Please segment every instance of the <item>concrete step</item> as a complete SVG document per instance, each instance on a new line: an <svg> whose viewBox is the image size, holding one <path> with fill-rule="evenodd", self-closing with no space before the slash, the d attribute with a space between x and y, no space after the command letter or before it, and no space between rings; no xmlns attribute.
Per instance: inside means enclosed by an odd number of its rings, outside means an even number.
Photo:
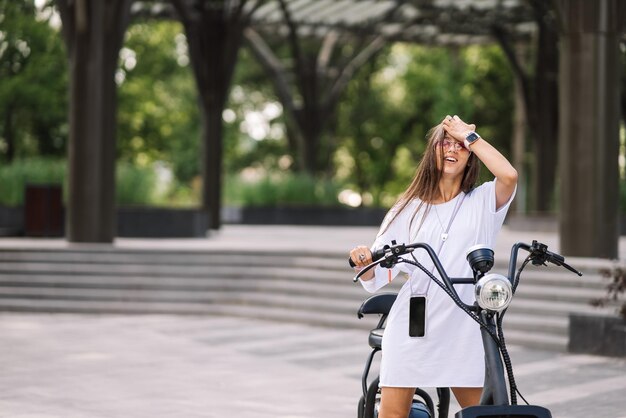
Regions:
<svg viewBox="0 0 626 418"><path fill-rule="evenodd" d="M353 274L344 255L312 251L291 253L253 250L237 251L171 251L113 250L109 246L105 251L64 249L60 250L0 251L0 310L11 311L117 313L159 313L240 316L335 327L373 328L378 318L356 321L356 312L361 302L370 295L351 280ZM589 262L581 268L588 274L580 278L560 268L528 266L524 272L516 297L505 318L505 332L509 343L545 349L564 351L567 344L568 312L600 312L588 304L588 300L603 296L606 283L597 270L605 264ZM497 259L495 271L506 274L505 259ZM397 291L404 281L397 280L382 291Z"/></svg>
<svg viewBox="0 0 626 418"><path fill-rule="evenodd" d="M267 277L251 278L176 277L122 276L56 275L5 275L0 276L0 286L8 288L12 287L37 288L123 289L164 290L193 290L197 291L214 290L261 291L295 294L323 295L329 297L336 295L364 295L364 291L360 285L348 280L337 282L301 280L291 278L271 278Z"/></svg>
<svg viewBox="0 0 626 418"><path fill-rule="evenodd" d="M518 345L533 348L545 350L563 352L567 350L568 336L521 331L513 330L505 330L505 337L507 346L514 345Z"/></svg>
<svg viewBox="0 0 626 418"><path fill-rule="evenodd" d="M1 275L0 280L1 294L6 295L19 289L35 289L43 293L50 289L80 289L90 292L95 295L102 289L157 291L165 292L170 291L191 291L195 292L214 291L221 291L297 295L305 295L312 298L316 297L331 298L349 298L364 299L369 295L360 284L349 281L339 283L320 281L309 281L295 280L291 278L246 278L228 279L176 277L158 277L132 276L125 277L111 276L73 276L39 275L35 276L15 275ZM401 286L401 281L384 287L384 291L398 291Z"/></svg>
<svg viewBox="0 0 626 418"><path fill-rule="evenodd" d="M276 307L313 312L349 313L356 312L361 302L361 298L357 296L338 298L318 297L302 295L291 295L272 293L250 292L218 291L151 290L145 289L100 289L96 292L90 290L67 288L50 288L46 289L34 288L10 288L0 287L0 298L9 299L27 299L25 298L73 301L120 301L154 303L213 304L236 304L256 306L262 309L266 307Z"/></svg>
<svg viewBox="0 0 626 418"><path fill-rule="evenodd" d="M247 260L238 264L232 263L175 265L164 263L141 264L137 263L117 264L77 263L25 262L0 262L0 275L15 277L21 274L25 276L55 275L64 276L111 276L193 277L234 278L254 277L259 278L282 278L350 284L353 273L348 267L332 268L322 259L315 258L311 260L293 260L297 265L287 266L279 262L272 264L255 260ZM531 270L523 273L519 288L522 293L529 291L535 286L552 286L550 294L561 295L573 295L578 293L570 289L593 289L589 294L593 297L603 291L608 282L598 275L581 278L560 272L540 273ZM323 264L326 268L317 268ZM259 264L246 264L254 262Z"/></svg>
<svg viewBox="0 0 626 418"><path fill-rule="evenodd" d="M26 298L2 301L1 310L15 312L77 313L100 314L173 314L230 316L298 323L338 328L348 328L371 329L375 327L376 321L371 318L358 319L356 315L356 309L352 312L344 312L340 314L325 312L313 312L281 308L269 306L261 310L256 306L219 304L211 305L203 303L144 303L133 301L99 301L35 300Z"/></svg>
<svg viewBox="0 0 626 418"><path fill-rule="evenodd" d="M592 288L570 287L555 286L543 284L536 284L522 283L517 289L515 296L516 298L536 300L554 301L558 301L580 303L586 304L592 299L602 298L607 292L602 288Z"/></svg>
<svg viewBox="0 0 626 418"><path fill-rule="evenodd" d="M511 313L528 314L549 316L568 317L569 312L587 312L591 313L596 312L611 312L613 307L598 308L594 307L587 303L577 303L557 301L534 300L519 298L515 298L510 305L508 312Z"/></svg>
<svg viewBox="0 0 626 418"><path fill-rule="evenodd" d="M0 286L11 287L51 287L96 289L100 288L141 289L160 289L164 290L173 289L240 289L244 291L273 291L289 293L303 293L324 294L332 298L332 294L367 294L360 284L352 282L351 277L327 278L320 277L316 280L312 278L299 278L295 275L284 277L266 275L262 276L248 277L233 274L220 277L186 276L148 276L138 275L118 276L100 275L92 276L83 274L79 275L51 275L38 273L33 275L23 274L0 274ZM400 281L387 286L388 291L398 290L402 283Z"/></svg>
<svg viewBox="0 0 626 418"><path fill-rule="evenodd" d="M318 253L282 253L257 251L231 252L214 252L176 253L162 251L154 252L144 252L140 251L130 252L84 252L70 251L26 252L22 251L10 252L3 250L0 254L0 265L7 263L60 264L85 264L150 265L191 266L203 266L216 265L220 266L245 265L253 265L266 266L279 265L299 267L345 270L349 270L346 256L336 254Z"/></svg>
<svg viewBox="0 0 626 418"><path fill-rule="evenodd" d="M318 270L332 270L345 274L352 271L347 267L347 255L339 253L316 250L280 251L266 251L255 249L248 249L236 251L230 250L152 250L124 249L107 246L97 247L91 250L71 248L58 249L12 250L3 249L0 253L0 271L14 271L17 264L42 264L52 272L58 265L61 273L68 273L68 267L61 267L65 264L80 266L99 264L124 266L118 272L130 271L141 266L165 266L170 269L177 267L196 267L196 272L204 267L215 269L221 267L245 266L294 267L312 268ZM581 264L575 266L587 274L580 278L561 268L552 265L546 266L527 266L523 274L523 281L540 281L545 283L552 281L554 285L590 287L602 286L603 282L598 273L598 269L610 267L612 263L605 260L574 259L574 265L576 260L581 260ZM492 271L507 275L507 260L496 258L496 265Z"/></svg>
<svg viewBox="0 0 626 418"><path fill-rule="evenodd" d="M262 278L288 277L294 279L317 281L326 281L352 283L353 272L347 267L341 271L303 267L261 266L257 265L247 265L243 263L235 265L189 265L185 266L146 264L102 264L68 263L56 264L44 262L40 263L0 263L0 275L54 275L109 276L113 275L122 276L180 277L206 277L229 278L257 277Z"/></svg>
<svg viewBox="0 0 626 418"><path fill-rule="evenodd" d="M262 292L301 295L321 296L335 298L343 296L362 297L366 295L360 285L344 278L337 280L297 280L298 274L291 274L289 278L277 278L270 274L256 278L226 277L220 279L201 277L169 277L129 276L47 275L5 274L0 277L0 284L3 288L2 293L6 294L11 287L19 287L71 289L116 289L125 290L140 289L144 291L166 291L170 290L219 291ZM557 302L557 308L563 301L565 309L572 309L573 304L588 304L590 300L604 296L604 290L596 289L570 288L522 284L517 289L514 305L519 304L519 300L545 301L549 303ZM402 282L398 281L388 290L398 289Z"/></svg>
<svg viewBox="0 0 626 418"><path fill-rule="evenodd" d="M52 271L58 270L62 273L68 273L67 264L85 269L96 264L121 266L119 272L132 271L140 266L165 266L169 268L178 267L214 268L238 266L255 267L259 266L282 267L298 267L321 270L332 270L345 274L352 271L347 266L347 257L336 254L313 253L307 254L290 254L256 251L232 253L226 252L200 252L190 253L186 252L176 253L161 251L135 251L130 253L122 250L101 252L68 250L64 251L10 251L2 250L0 254L0 271L12 271L22 268L16 265L34 264L25 271L42 268ZM594 263L591 267L577 266L586 273L581 279L560 267L527 266L522 276L522 282L532 281L570 287L601 287L605 282L598 273L598 268L606 267L605 263ZM497 263L492 271L507 275L506 263Z"/></svg>
<svg viewBox="0 0 626 418"><path fill-rule="evenodd" d="M503 320L505 335L510 331L524 331L532 333L539 333L543 334L567 336L569 322L567 317L561 317L538 315L522 314L508 311Z"/></svg>
<svg viewBox="0 0 626 418"><path fill-rule="evenodd" d="M522 272L520 280L520 286L537 284L546 285L564 288L604 288L606 281L597 271L591 271L580 277L563 269L556 270L550 269L543 270L538 268L529 267ZM506 275L504 272L498 273Z"/></svg>

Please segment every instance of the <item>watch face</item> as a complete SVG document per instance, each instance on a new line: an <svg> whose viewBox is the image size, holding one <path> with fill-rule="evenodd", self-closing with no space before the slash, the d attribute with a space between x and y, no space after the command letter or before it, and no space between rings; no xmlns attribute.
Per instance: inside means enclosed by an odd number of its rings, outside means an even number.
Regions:
<svg viewBox="0 0 626 418"><path fill-rule="evenodd" d="M481 137L475 132L471 132L466 136L466 140L470 143L472 143L474 142Z"/></svg>

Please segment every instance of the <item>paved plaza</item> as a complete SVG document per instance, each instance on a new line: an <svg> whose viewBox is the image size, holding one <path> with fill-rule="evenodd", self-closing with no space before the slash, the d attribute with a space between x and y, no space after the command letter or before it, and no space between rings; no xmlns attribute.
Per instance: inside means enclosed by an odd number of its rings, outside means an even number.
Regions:
<svg viewBox="0 0 626 418"><path fill-rule="evenodd" d="M367 331L333 329L227 317L12 314L4 313L0 315L0 416L15 418L129 418L186 417L296 418L313 417L340 418L355 417L360 388L360 376L367 353ZM584 355L570 355L510 347L520 390L531 403L541 404L550 408L555 418L626 418L626 360Z"/></svg>

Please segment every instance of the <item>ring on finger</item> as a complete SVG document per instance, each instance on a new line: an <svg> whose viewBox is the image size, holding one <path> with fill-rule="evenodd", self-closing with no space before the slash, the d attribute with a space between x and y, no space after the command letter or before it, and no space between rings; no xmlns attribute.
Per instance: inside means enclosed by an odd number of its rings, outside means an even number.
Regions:
<svg viewBox="0 0 626 418"><path fill-rule="evenodd" d="M359 257L360 260L363 261L367 258L366 257L364 254L360 254Z"/></svg>

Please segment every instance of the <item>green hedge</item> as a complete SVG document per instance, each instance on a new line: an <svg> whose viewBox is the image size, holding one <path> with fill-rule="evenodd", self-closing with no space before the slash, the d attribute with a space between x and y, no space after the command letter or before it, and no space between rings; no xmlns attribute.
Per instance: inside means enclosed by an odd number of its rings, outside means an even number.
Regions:
<svg viewBox="0 0 626 418"><path fill-rule="evenodd" d="M17 160L10 164L0 166L0 204L7 206L19 206L23 204L24 196L24 189L27 184L65 184L65 162L60 160L51 160L36 158L25 160Z"/></svg>
<svg viewBox="0 0 626 418"><path fill-rule="evenodd" d="M116 169L116 200L118 205L150 205L154 203L156 198L155 193L157 183L157 179L154 170L149 167L139 167L125 163L118 163Z"/></svg>
<svg viewBox="0 0 626 418"><path fill-rule="evenodd" d="M225 184L224 200L226 204L236 206L258 206L262 207L289 206L309 206L313 205L324 206L341 206L337 198L342 186L330 180L316 179L310 176L302 174L280 173L266 176L253 180L247 180L239 176L227 176Z"/></svg>
<svg viewBox="0 0 626 418"><path fill-rule="evenodd" d="M226 176L224 187L224 203L228 205L241 206L309 206L313 205L326 206L341 206L337 199L342 186L331 180L317 179L307 175L282 172L262 176L254 180L246 180L240 175ZM116 171L116 194L117 204L124 205L175 206L198 206L200 202L199 186L181 185L174 179L165 191L159 188L157 175L153 167L140 167L125 163L118 163ZM23 205L25 185L30 184L61 184L66 193L66 163L62 160L36 158L25 160L17 160L10 164L0 166L0 205L11 206Z"/></svg>
<svg viewBox="0 0 626 418"><path fill-rule="evenodd" d="M22 205L24 200L24 191L27 184L57 184L62 185L65 193L67 189L66 176L67 169L65 160L34 158L25 160L17 160L9 164L0 166L0 204L13 207ZM122 205L143 204L150 204L154 199L154 193L156 186L156 177L153 170L149 167L143 168L124 163L118 163L116 173L117 180L116 187L116 195L117 203Z"/></svg>
<svg viewBox="0 0 626 418"><path fill-rule="evenodd" d="M317 179L307 175L283 172L281 173L267 174L253 180L245 178L241 175L227 175L224 184L224 204L234 206L259 206L263 207L290 206L341 206L337 197L342 188L342 184L326 179ZM140 167L125 163L117 163L116 203L122 205L178 206L198 206L200 202L199 187L179 184L175 179L165 194L161 191L157 191L158 181L155 171L152 167ZM25 160L17 160L12 163L0 166L0 205L15 207L23 204L25 185L30 184L61 184L66 193L66 161L55 159L33 158ZM626 181L620 180L620 213L626 213Z"/></svg>

